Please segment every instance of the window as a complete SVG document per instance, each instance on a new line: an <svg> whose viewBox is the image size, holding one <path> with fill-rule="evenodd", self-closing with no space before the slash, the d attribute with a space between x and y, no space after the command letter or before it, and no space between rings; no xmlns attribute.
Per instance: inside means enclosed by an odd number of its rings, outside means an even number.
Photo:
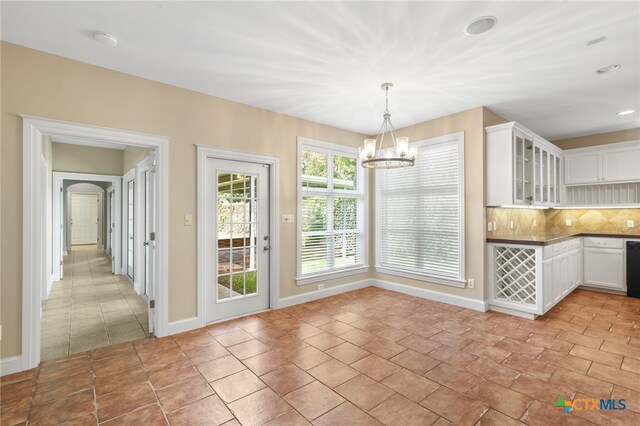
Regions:
<svg viewBox="0 0 640 426"><path fill-rule="evenodd" d="M418 149L415 166L410 168L378 171L376 179L377 193L377 271L460 287L464 287L464 135L460 133L415 143Z"/></svg>
<svg viewBox="0 0 640 426"><path fill-rule="evenodd" d="M365 240L364 171L358 163L357 149L299 138L298 143L298 233L297 278L298 284L305 284L329 277L359 273L367 270L365 263Z"/></svg>

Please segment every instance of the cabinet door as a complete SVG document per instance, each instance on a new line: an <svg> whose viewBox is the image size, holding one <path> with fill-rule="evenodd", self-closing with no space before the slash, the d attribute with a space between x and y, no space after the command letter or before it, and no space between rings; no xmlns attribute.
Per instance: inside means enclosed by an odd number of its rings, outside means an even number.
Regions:
<svg viewBox="0 0 640 426"><path fill-rule="evenodd" d="M517 131L514 131L513 138L514 147L513 148L514 175L513 179L514 189L514 204L530 204L533 198L533 184L532 179L533 161L533 144L532 139Z"/></svg>
<svg viewBox="0 0 640 426"><path fill-rule="evenodd" d="M554 306L554 275L553 260L549 259L543 262L543 296L544 312L546 312Z"/></svg>
<svg viewBox="0 0 640 426"><path fill-rule="evenodd" d="M568 258L569 266L568 264L569 272L569 291L575 289L580 283L581 279L581 275L580 271L581 267L581 261L582 251L578 249L570 251Z"/></svg>
<svg viewBox="0 0 640 426"><path fill-rule="evenodd" d="M584 284L601 287L617 289L624 289L623 266L623 250L615 249L584 248Z"/></svg>
<svg viewBox="0 0 640 426"><path fill-rule="evenodd" d="M640 147L630 147L628 148L622 148L604 149L602 153L603 171L603 180L608 182L640 180Z"/></svg>
<svg viewBox="0 0 640 426"><path fill-rule="evenodd" d="M570 154L565 154L564 159L564 180L566 185L579 184L599 183L601 179L601 152L588 152L590 153Z"/></svg>

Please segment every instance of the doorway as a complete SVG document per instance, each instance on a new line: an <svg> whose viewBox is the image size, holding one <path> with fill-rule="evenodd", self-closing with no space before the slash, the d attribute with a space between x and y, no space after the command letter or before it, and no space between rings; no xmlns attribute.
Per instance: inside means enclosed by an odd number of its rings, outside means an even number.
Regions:
<svg viewBox="0 0 640 426"><path fill-rule="evenodd" d="M154 199L154 212L158 228L154 232L154 257L161 260L152 264L156 288L151 307L144 302L132 310L134 317L138 313L156 313L155 336L162 337L169 333L167 301L168 251L168 204L167 193L168 171L168 138L32 117L23 117L24 158L23 177L24 184L23 195L24 208L23 234L22 361L22 371L36 367L41 361L41 341L44 331L41 316L42 289L48 285L48 275L62 277L64 273L62 258L72 237L64 238L61 223L64 216L63 203L57 192L61 192L63 177L53 175L53 223L41 220L39 212L47 210L45 192L48 188L35 184L45 180L47 169L41 167L43 145L47 137L55 142L106 148L130 146L156 150L155 174L156 192ZM92 245L93 253L84 252L82 245L74 246L65 254L75 259L72 277L77 277L80 284L91 285L88 281L96 272L108 274L99 280L111 290L118 290L125 302L129 301L124 289L134 292L123 273L125 264L122 251L122 229L123 197L122 178L118 176L96 175L84 175L82 179L91 176L90 180L110 182L113 188L113 195L109 202L109 212L104 212L104 217L108 217L110 226L103 227L113 229L109 243L110 254L102 252L106 248L107 231L101 236L97 230L96 243L100 237L100 247ZM47 235L50 231L57 237L48 253L41 248L47 247ZM48 260L53 253L53 274L46 275ZM105 300L100 299L99 290L96 294L100 305L113 295L103 294ZM75 241L79 243L83 242L79 237ZM82 205L82 201L76 201L78 206ZM112 306L114 312L118 310L116 306Z"/></svg>
<svg viewBox="0 0 640 426"><path fill-rule="evenodd" d="M277 205L276 201L278 160L272 157L228 151L205 147L198 147L198 180L199 184L198 211L199 292L202 303L199 307L199 320L204 325L265 310L274 305L277 294L277 261L272 254L277 252Z"/></svg>

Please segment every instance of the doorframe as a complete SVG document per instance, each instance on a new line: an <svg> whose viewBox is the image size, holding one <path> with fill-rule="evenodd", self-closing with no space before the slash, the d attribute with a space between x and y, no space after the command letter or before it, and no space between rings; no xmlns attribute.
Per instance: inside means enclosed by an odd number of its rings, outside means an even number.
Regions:
<svg viewBox="0 0 640 426"><path fill-rule="evenodd" d="M64 254L62 248L64 240L64 235L63 231L66 230L62 213L63 203L63 188L64 180L94 181L101 182L109 182L114 189L114 196L117 196L119 192L119 183L122 179L118 176L63 172L52 172L52 207L53 211L52 224L52 249L51 258L53 262L53 276L54 282L63 278L62 267L62 263ZM119 219L116 214L116 227L120 226ZM116 197L116 213L118 210L118 200ZM117 259L119 255L117 249L115 253ZM111 272L118 274L118 270Z"/></svg>
<svg viewBox="0 0 640 426"><path fill-rule="evenodd" d="M136 264L138 233L136 227L139 222L136 217L137 213L138 198L138 188L136 168L134 167L125 173L122 177L122 208L121 212L122 220L121 236L122 246L121 251L122 255L120 268L121 266L122 275L126 277L136 292L139 293L136 285L137 279L137 264ZM134 204L133 221L133 265L134 273L133 277L129 277L128 262L128 250L129 246L128 233L128 223L129 219L128 204L128 184L133 181L133 187L134 195L133 200Z"/></svg>
<svg viewBox="0 0 640 426"><path fill-rule="evenodd" d="M279 207L278 203L279 173L279 158L274 156L227 149L203 145L196 145L197 149L197 277L197 327L203 327L207 325L206 305L207 286L205 268L205 252L206 236L201 233L205 228L205 218L207 213L205 209L205 173L206 163L208 159L239 161L269 165L269 232L271 249L269 259L270 274L269 279L269 309L276 309L279 298Z"/></svg>
<svg viewBox="0 0 640 426"><path fill-rule="evenodd" d="M105 191L106 212L107 228L107 237L105 241L105 253L109 255L113 259L114 254L113 249L114 242L111 236L112 232L110 232L112 225L114 217L112 215L111 211L114 203L111 197L115 197L115 185L110 185ZM114 266L114 262L112 260L112 273L115 274Z"/></svg>
<svg viewBox="0 0 640 426"><path fill-rule="evenodd" d="M46 211L46 197L40 184L43 172L40 167L43 135L58 136L74 139L87 145L97 144L102 142L150 148L155 149L157 154L157 194L156 207L158 230L156 244L158 260L156 267L156 334L159 338L168 334L168 295L169 211L168 188L169 166L169 138L141 133L37 117L22 114L23 123L23 231L22 268L22 340L21 369L25 370L37 367L40 362L40 347L41 325L40 319L42 286L47 285L43 272L46 268L47 260L42 252L42 246L46 245L47 233L47 225L41 220L42 212Z"/></svg>

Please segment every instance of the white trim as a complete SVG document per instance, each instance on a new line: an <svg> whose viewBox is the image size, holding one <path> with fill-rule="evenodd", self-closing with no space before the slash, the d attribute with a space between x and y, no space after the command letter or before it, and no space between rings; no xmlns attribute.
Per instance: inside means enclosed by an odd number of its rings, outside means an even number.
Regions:
<svg viewBox="0 0 640 426"><path fill-rule="evenodd" d="M269 199L270 209L269 216L270 254L269 258L270 284L269 306L273 309L277 306L279 299L279 263L280 259L279 226L279 157L202 145L196 145L197 149L197 277L197 327L207 326L206 303L207 287L206 283L205 264L208 260L204 258L205 252L206 236L201 231L205 229L206 206L205 180L206 160L210 158L226 160L241 161L269 165Z"/></svg>
<svg viewBox="0 0 640 426"><path fill-rule="evenodd" d="M5 358L0 360L0 376L4 376L22 371L23 370L22 365L23 361L21 356L16 356L12 357Z"/></svg>
<svg viewBox="0 0 640 426"><path fill-rule="evenodd" d="M502 313L522 318L530 320L535 320L539 315L534 313L524 312L518 310L505 307L497 306L493 304L489 304L489 309L490 311Z"/></svg>
<svg viewBox="0 0 640 426"><path fill-rule="evenodd" d="M297 285L305 285L328 280L334 279L365 273L369 271L369 265L362 266L358 266L350 268L346 268L330 272L311 275L307 277L301 278L296 278Z"/></svg>
<svg viewBox="0 0 640 426"><path fill-rule="evenodd" d="M377 279L373 279L374 286L376 287L427 299L482 312L487 312L487 303L484 301L440 292L391 282Z"/></svg>
<svg viewBox="0 0 640 426"><path fill-rule="evenodd" d="M40 363L40 342L41 328L40 319L41 289L46 283L43 272L47 260L42 258L41 247L46 244L46 230L41 223L40 217L46 209L46 197L40 190L41 172L39 165L42 153L42 135L79 138L91 142L110 142L155 149L158 156L157 175L157 221L159 225L156 243L158 260L156 304L157 313L156 336L166 336L168 323L168 272L169 230L168 213L169 139L164 137L101 127L22 115L23 123L23 229L22 272L22 351L21 358L23 371L35 367Z"/></svg>
<svg viewBox="0 0 640 426"><path fill-rule="evenodd" d="M457 141L460 158L459 170L460 178L459 201L460 199L460 215L459 219L460 239L461 248L460 253L460 275L458 279L454 278L450 278L440 277L426 273L413 272L394 268L392 265L380 265L381 253L381 243L380 232L381 222L377 221L375 228L375 265L376 271L390 275L394 275L462 288L466 285L466 233L465 228L466 216L465 183L465 136L464 131L423 140L417 141L412 144L420 147L420 145L432 145ZM380 173L375 173L375 207L376 217L381 217Z"/></svg>
<svg viewBox="0 0 640 426"><path fill-rule="evenodd" d="M333 279L366 272L369 270L369 216L369 174L368 170L358 166L359 156L357 148L322 141L298 136L297 141L296 174L296 214L297 218L296 229L296 272L295 277L296 285L301 286L325 280ZM302 275L301 245L302 237L302 196L316 192L315 188L302 188L302 152L304 148L330 155L343 155L355 158L357 191L338 190L329 188L323 189L316 189L318 193L327 196L338 196L343 195L357 199L362 208L362 214L360 226L362 230L362 263L347 267L338 268ZM332 175L333 165L328 162L327 169L327 184L333 179ZM332 206L329 206L329 211L332 215ZM328 257L333 258L332 251ZM329 250L333 250L331 244Z"/></svg>
<svg viewBox="0 0 640 426"><path fill-rule="evenodd" d="M372 286L373 284L371 279L365 279L363 280L357 281L350 283L334 286L321 290L313 291L293 296L286 297L279 300L277 306L278 309L284 308L328 297L347 292Z"/></svg>
<svg viewBox="0 0 640 426"><path fill-rule="evenodd" d="M167 335L172 335L181 333L200 328L198 318L196 317L192 317L184 319L175 321L168 323L167 328Z"/></svg>

